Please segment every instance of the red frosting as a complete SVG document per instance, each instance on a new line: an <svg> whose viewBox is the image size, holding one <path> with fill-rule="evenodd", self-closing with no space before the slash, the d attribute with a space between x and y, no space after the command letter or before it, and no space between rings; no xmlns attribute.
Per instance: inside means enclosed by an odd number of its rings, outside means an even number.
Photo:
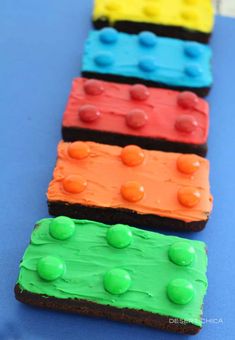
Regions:
<svg viewBox="0 0 235 340"><path fill-rule="evenodd" d="M78 78L74 80L68 104L63 119L63 127L80 128L95 130L160 139L171 141L193 144L202 144L207 143L209 122L209 107L207 102L191 92L179 92L170 90L151 88L139 84L135 85L129 85L113 83L90 79Z"/></svg>

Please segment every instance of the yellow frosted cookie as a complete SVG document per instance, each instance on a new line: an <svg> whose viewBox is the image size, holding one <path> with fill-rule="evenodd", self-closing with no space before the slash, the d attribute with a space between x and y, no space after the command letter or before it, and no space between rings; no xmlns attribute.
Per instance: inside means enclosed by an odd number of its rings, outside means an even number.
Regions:
<svg viewBox="0 0 235 340"><path fill-rule="evenodd" d="M114 26L119 30L131 33L137 33L143 30L149 30L154 32L159 35L175 37L180 39L195 40L206 43L208 41L213 29L214 21L214 12L211 0L127 0L95 0L93 19L95 26L99 28L109 25Z"/></svg>

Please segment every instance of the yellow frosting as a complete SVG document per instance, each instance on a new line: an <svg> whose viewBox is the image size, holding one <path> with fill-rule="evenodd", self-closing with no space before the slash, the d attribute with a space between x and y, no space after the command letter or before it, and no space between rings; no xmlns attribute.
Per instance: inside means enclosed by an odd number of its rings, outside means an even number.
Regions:
<svg viewBox="0 0 235 340"><path fill-rule="evenodd" d="M95 0L95 6L93 15L93 19L96 20L103 16L107 17L112 25L117 21L127 21L142 22L172 26L178 26L206 33L210 33L212 31L214 22L214 12L211 0L127 0Z"/></svg>

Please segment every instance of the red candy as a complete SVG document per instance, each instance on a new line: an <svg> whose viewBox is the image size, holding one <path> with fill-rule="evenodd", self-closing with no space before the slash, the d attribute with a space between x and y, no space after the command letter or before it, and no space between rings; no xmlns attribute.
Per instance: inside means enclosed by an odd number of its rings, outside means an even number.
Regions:
<svg viewBox="0 0 235 340"><path fill-rule="evenodd" d="M92 79L91 80L87 80L84 85L84 89L86 93L86 94L95 96L100 95L104 92L104 88L100 82L96 80Z"/></svg>
<svg viewBox="0 0 235 340"><path fill-rule="evenodd" d="M175 127L178 131L187 133L191 133L197 128L198 124L197 120L191 115L182 115L177 118L175 123Z"/></svg>
<svg viewBox="0 0 235 340"><path fill-rule="evenodd" d="M148 116L145 111L137 109L134 109L127 114L126 118L126 122L129 127L134 129L138 129L141 128L146 125L146 124L148 120Z"/></svg>
<svg viewBox="0 0 235 340"><path fill-rule="evenodd" d="M185 91L185 92L180 93L178 97L178 104L182 107L186 109L192 109L196 107L199 101L199 99L197 95L191 92L189 92Z"/></svg>
<svg viewBox="0 0 235 340"><path fill-rule="evenodd" d="M100 112L96 106L87 104L80 107L79 112L79 116L82 121L88 123L92 122L96 120L100 117Z"/></svg>
<svg viewBox="0 0 235 340"><path fill-rule="evenodd" d="M140 101L142 101L146 100L149 96L150 94L147 87L143 85L139 84L137 84L133 86L132 87L130 90L130 94L132 99Z"/></svg>

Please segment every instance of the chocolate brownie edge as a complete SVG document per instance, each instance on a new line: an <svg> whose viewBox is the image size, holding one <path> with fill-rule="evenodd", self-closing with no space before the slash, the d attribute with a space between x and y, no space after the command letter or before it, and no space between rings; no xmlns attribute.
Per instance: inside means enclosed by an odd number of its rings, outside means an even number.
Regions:
<svg viewBox="0 0 235 340"><path fill-rule="evenodd" d="M48 206L49 214L56 216L67 216L72 218L81 219L93 220L99 222L105 223L111 225L122 223L136 227L156 230L157 229L164 231L191 232L198 232L204 229L208 220L195 221L191 222L186 222L181 220L170 218L158 216L151 214L138 214L137 212L126 209L120 208L108 208L102 207L86 206L79 204L72 204L68 202L56 201L48 201Z"/></svg>
<svg viewBox="0 0 235 340"><path fill-rule="evenodd" d="M80 299L61 299L57 298L34 293L21 289L20 285L16 283L15 290L15 296L18 301L37 307L42 308L70 313L82 314L87 316L107 318L115 321L119 321L141 325L156 328L167 331L191 335L197 334L201 329L200 327L185 321L177 318L164 316L145 311L126 308L119 308L111 306L98 304L98 303Z"/></svg>
<svg viewBox="0 0 235 340"><path fill-rule="evenodd" d="M207 33L201 32L197 30L192 30L185 28L181 26L172 26L141 22L128 21L122 20L124 21L118 21L114 23L113 27L122 32L132 34L137 34L143 31L150 31L160 36L167 37L175 38L183 40L190 40L199 42L204 44L208 44L210 40L212 33ZM107 17L100 17L99 19L93 20L93 24L96 29L101 29L111 25Z"/></svg>
<svg viewBox="0 0 235 340"><path fill-rule="evenodd" d="M68 127L62 127L62 137L64 141L69 142L77 141L78 140L87 141L87 140L106 144L117 145L123 147L127 145L133 144L149 150L158 150L167 152L188 153L192 153L204 157L207 155L208 148L207 143L203 144L189 144L170 141L139 136L126 135L117 133L80 128Z"/></svg>
<svg viewBox="0 0 235 340"><path fill-rule="evenodd" d="M209 94L211 87L204 87L194 88L190 87L178 86L169 85L159 82L150 81L150 80L141 79L137 77L125 77L127 76L109 74L99 73L87 71L82 71L82 76L86 78L98 79L103 80L110 82L114 82L128 84L132 84L141 83L145 85L150 87L154 87L179 91L191 91L201 97L205 97Z"/></svg>

